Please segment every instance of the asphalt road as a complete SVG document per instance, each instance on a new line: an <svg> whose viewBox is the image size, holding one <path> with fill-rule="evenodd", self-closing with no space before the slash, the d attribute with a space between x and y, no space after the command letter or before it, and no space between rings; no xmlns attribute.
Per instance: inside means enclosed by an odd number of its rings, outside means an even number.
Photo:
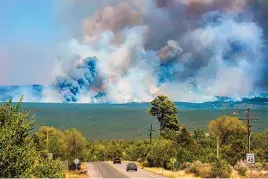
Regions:
<svg viewBox="0 0 268 179"><path fill-rule="evenodd" d="M111 162L91 162L93 163L88 163L88 173L90 178L164 178L163 176L157 175L144 170L140 168L138 168L138 171L126 171L126 162L122 162L122 164L114 164Z"/></svg>
<svg viewBox="0 0 268 179"><path fill-rule="evenodd" d="M128 178L128 177L124 175L119 172L108 163L104 162L93 162L88 164L88 173L90 178Z"/></svg>
<svg viewBox="0 0 268 179"><path fill-rule="evenodd" d="M122 164L113 164L113 162L105 162L108 163L113 167L116 168L117 171L127 176L129 177L127 178L166 178L164 177L163 176L152 173L140 168L139 167L137 171L126 171L126 168L127 162L122 162Z"/></svg>

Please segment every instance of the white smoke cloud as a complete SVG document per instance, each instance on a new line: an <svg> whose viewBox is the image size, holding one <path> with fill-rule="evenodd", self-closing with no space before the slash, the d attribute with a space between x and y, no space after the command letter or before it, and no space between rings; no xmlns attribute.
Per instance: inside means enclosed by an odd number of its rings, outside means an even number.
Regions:
<svg viewBox="0 0 268 179"><path fill-rule="evenodd" d="M227 96L235 98L240 98L248 95L254 90L255 76L259 69L262 62L262 50L263 46L262 35L262 30L254 22L236 22L232 19L225 19L220 25L214 26L208 26L204 28L200 28L187 34L184 40L188 41L189 40L194 42L194 46L195 51L207 53L210 50L211 54L208 65L199 70L196 76L196 84L207 93L213 96ZM235 47L238 52L230 52L233 50L232 43L237 43L238 47ZM233 55L225 58L225 56L228 51ZM239 48L244 48L240 52Z"/></svg>
<svg viewBox="0 0 268 179"><path fill-rule="evenodd" d="M234 1L227 1L231 4L224 5L222 0L201 1L197 0L179 1L175 0L169 1L157 1L156 7L152 0L144 2L136 0L130 4L121 2L115 5L110 4L98 10L90 16L83 18L83 26L84 32L82 40L74 38L64 45L62 54L54 72L55 85L59 76L63 77L56 89L50 88L43 90L42 102L58 102L67 95L72 101L86 103L110 102L115 103L138 102L147 102L153 99L156 95L163 94L168 95L172 100L190 102L201 102L215 100L217 96L226 96L238 99L254 92L254 86L259 76L258 72L263 64L263 31L255 21L238 17L239 13L233 13L234 9L242 9L248 3L242 3L238 0ZM209 11L210 6L221 7L225 10L231 10L231 12L209 13L199 18L202 13ZM91 60L87 58L96 58L96 68L85 64ZM196 15L193 21L183 20L187 13ZM198 12L193 11L194 7L205 7ZM99 92L106 94L98 98ZM28 100L39 100L28 96ZM30 94L31 92L23 91L23 93Z"/></svg>

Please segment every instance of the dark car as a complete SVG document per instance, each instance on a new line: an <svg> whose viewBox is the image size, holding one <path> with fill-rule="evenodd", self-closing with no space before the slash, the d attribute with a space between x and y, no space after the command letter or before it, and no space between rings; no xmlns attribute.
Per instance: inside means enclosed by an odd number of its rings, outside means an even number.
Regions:
<svg viewBox="0 0 268 179"><path fill-rule="evenodd" d="M137 171L137 165L134 163L129 163L128 165L127 163L126 171L133 170Z"/></svg>
<svg viewBox="0 0 268 179"><path fill-rule="evenodd" d="M121 164L121 162L120 158L115 158L113 162L114 164L119 163L117 164Z"/></svg>

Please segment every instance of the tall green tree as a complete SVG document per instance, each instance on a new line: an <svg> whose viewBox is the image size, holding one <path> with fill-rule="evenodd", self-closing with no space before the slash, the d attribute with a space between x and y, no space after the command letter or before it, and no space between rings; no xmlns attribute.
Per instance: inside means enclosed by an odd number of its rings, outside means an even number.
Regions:
<svg viewBox="0 0 268 179"><path fill-rule="evenodd" d="M209 129L209 134L215 138L216 139L217 147L217 158L219 155L219 150L220 144L229 144L233 141L239 139L243 139L245 136L247 132L247 129L245 124L240 120L238 118L225 115L218 117L217 119L210 122L208 127Z"/></svg>
<svg viewBox="0 0 268 179"><path fill-rule="evenodd" d="M14 106L13 107L11 101L8 103L0 106L0 144L1 148L0 153L0 177L6 177L10 178L19 177L23 175L25 171L26 171L33 167L37 154L35 150L34 145L29 139L27 142L27 137L29 136L31 131L33 127L33 119L30 111L20 111L21 102Z"/></svg>
<svg viewBox="0 0 268 179"><path fill-rule="evenodd" d="M20 101L15 107L10 100L10 102L0 106L0 177L3 178L34 177L38 177L37 173L35 173L39 171L37 169L39 161L43 159L40 158L40 153L36 150L35 145L30 137L34 122L33 117L31 111L22 110L21 107L22 101L22 97ZM46 172L45 177L57 177L60 175L50 175ZM63 171L60 167L59 170L56 170L55 173L63 173ZM52 160L50 165L55 165L54 160ZM46 167L50 169L45 163Z"/></svg>
<svg viewBox="0 0 268 179"><path fill-rule="evenodd" d="M251 139L252 144L252 148L255 149L262 149L268 152L268 130L264 130L264 131L258 133L254 133L252 136L252 141Z"/></svg>
<svg viewBox="0 0 268 179"><path fill-rule="evenodd" d="M85 137L83 136L81 132L76 129L68 129L63 132L65 143L66 141L67 151L66 150L67 159L72 163L75 158L79 158L81 161L85 158L86 154L85 155L86 151L87 141Z"/></svg>
<svg viewBox="0 0 268 179"><path fill-rule="evenodd" d="M192 135L190 133L185 126L183 127L182 127L180 132L179 135L176 136L176 140L177 144L179 144L181 147L194 149L195 148L197 147L197 143L194 139Z"/></svg>
<svg viewBox="0 0 268 179"><path fill-rule="evenodd" d="M63 133L63 132L52 127L47 126L43 126L41 127L40 127L38 132L34 133L33 137L32 137L36 145L38 150L41 151L47 150L50 153L52 153L54 158L58 158L65 159L66 157L65 152L66 154L67 146Z"/></svg>
<svg viewBox="0 0 268 179"><path fill-rule="evenodd" d="M268 162L268 130L264 130L264 131L256 133L253 133L251 140L251 147L253 151L256 155L256 160L260 161L261 162L265 161Z"/></svg>
<svg viewBox="0 0 268 179"><path fill-rule="evenodd" d="M239 139L235 141L228 145L225 145L222 149L222 157L229 163L234 166L239 161L245 157L245 153L247 152L247 148L246 144L244 140Z"/></svg>
<svg viewBox="0 0 268 179"><path fill-rule="evenodd" d="M193 138L198 141L200 141L204 139L206 137L205 132L203 129L195 129L193 132Z"/></svg>
<svg viewBox="0 0 268 179"><path fill-rule="evenodd" d="M156 97L151 103L151 106L148 111L148 114L157 118L160 124L160 132L171 131L179 131L179 122L178 117L177 115L178 111L173 102L166 96L161 95L161 96Z"/></svg>
<svg viewBox="0 0 268 179"><path fill-rule="evenodd" d="M174 146L172 142L172 141L165 139L159 139L155 141L154 141L152 145L151 150L148 155L149 155L152 161L154 167L155 166L167 168L167 164L171 158L176 156L176 151Z"/></svg>

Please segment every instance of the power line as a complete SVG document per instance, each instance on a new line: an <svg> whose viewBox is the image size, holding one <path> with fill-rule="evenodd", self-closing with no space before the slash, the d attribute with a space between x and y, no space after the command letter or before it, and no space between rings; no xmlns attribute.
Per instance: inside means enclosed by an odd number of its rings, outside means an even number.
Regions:
<svg viewBox="0 0 268 179"><path fill-rule="evenodd" d="M247 117L246 119L241 118L243 119L239 119L242 120L246 120L247 122L248 137L248 153L250 153L250 149L251 149L250 147L251 143L250 139L251 141L251 135L252 129L251 131L252 125L252 121L255 121L259 119L255 118L251 118L250 113L250 108L248 108L246 109Z"/></svg>

